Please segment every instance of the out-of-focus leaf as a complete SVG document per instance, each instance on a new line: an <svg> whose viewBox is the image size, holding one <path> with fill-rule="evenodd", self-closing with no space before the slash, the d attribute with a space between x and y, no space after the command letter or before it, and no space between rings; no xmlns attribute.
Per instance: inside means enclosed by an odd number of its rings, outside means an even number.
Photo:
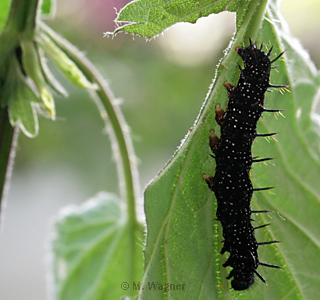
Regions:
<svg viewBox="0 0 320 300"><path fill-rule="evenodd" d="M134 296L138 293L138 283L142 275L143 267L142 245L144 239L142 226L136 228L134 237L129 236L130 230L126 215L119 199L114 194L100 193L95 198L88 201L80 207L72 207L63 211L55 223L54 236L52 243L53 251L54 291L55 299L64 300L72 300L76 299L87 300L94 300L117 299L124 295ZM130 246L129 238L134 238L136 242L133 250ZM129 274L133 271L133 276Z"/></svg>
<svg viewBox="0 0 320 300"><path fill-rule="evenodd" d="M34 42L29 40L21 41L22 54L22 58L23 68L28 76L31 78L35 85L39 94L41 101L45 108L48 115L53 119L55 118L55 105L53 97L50 92L47 85L45 78L42 71L41 61L39 53L37 48Z"/></svg>
<svg viewBox="0 0 320 300"><path fill-rule="evenodd" d="M10 122L13 126L18 125L25 135L29 137L35 137L38 133L38 118L35 109L34 105L37 101L37 97L32 90L28 85L20 85L14 93L12 93L12 97L9 101L9 112Z"/></svg>
<svg viewBox="0 0 320 300"><path fill-rule="evenodd" d="M53 9L54 11L55 4L55 0L44 0L42 1L41 10L41 14L44 15L48 15L52 14Z"/></svg>
<svg viewBox="0 0 320 300"><path fill-rule="evenodd" d="M1 104L4 108L8 104L10 122L12 126L18 125L25 135L29 137L33 137L37 135L38 131L38 119L35 110L35 104L39 102L38 98L29 83L21 72L19 63L15 56L9 56L7 59L2 71L6 74L1 91Z"/></svg>
<svg viewBox="0 0 320 300"><path fill-rule="evenodd" d="M286 29L286 25L278 13L276 1L270 1L262 26L257 26L257 19L243 19L247 21L236 34L234 42L218 68L217 77L196 123L172 159L145 191L145 208L147 224L147 243L145 251L145 271L138 299L313 299L317 297L320 281L319 269L320 221L320 196L319 181L320 175L319 122L314 110L318 99L320 85L319 74L306 53ZM211 128L219 129L214 119L214 107L217 102L225 107L228 97L223 85L226 80L236 85L239 75L238 63L242 63L234 50L236 46L248 45L248 35L257 43L265 42L265 52L273 45L272 58L276 57L281 51L286 50L283 60L278 61L279 67L271 72L271 83L290 85L290 91L282 94L278 91L266 94L265 105L269 108L283 108L285 117L264 114L264 118L259 121L259 132L281 132L277 137L278 142L261 139L254 142L253 154L262 157L275 157L275 167L271 164L256 164L251 172L254 187L274 186L278 188L273 193L261 192L252 198L252 208L259 210L270 210L274 212L266 215L253 215L257 225L272 222L271 226L256 232L257 241L280 240L280 244L258 247L261 262L282 265L283 271L260 266L258 270L267 281L268 285L263 284L257 277L253 287L243 292L230 291L229 284L226 278L230 270L221 267L229 255L220 255L222 237L220 223L215 220L216 202L213 195L202 178L203 173L214 174L215 164L210 155L208 136ZM149 288L152 282L173 284L172 289L166 290ZM173 289L179 285L184 285L184 289Z"/></svg>
<svg viewBox="0 0 320 300"><path fill-rule="evenodd" d="M63 97L67 97L68 96L68 92L65 89L55 77L52 73L48 65L47 61L46 57L45 59L44 51L39 51L39 54L41 58L41 66L43 74L44 77L47 83L54 92Z"/></svg>
<svg viewBox="0 0 320 300"><path fill-rule="evenodd" d="M71 82L77 86L82 88L86 88L93 89L97 87L88 81L88 80L73 61L69 57L51 40L49 36L42 32L40 36L41 41L40 45L42 46L46 54L53 60L56 65Z"/></svg>

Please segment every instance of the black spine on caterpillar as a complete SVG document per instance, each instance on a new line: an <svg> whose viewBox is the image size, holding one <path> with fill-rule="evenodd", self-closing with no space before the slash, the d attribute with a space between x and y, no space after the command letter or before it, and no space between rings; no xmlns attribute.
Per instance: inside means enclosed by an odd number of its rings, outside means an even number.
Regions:
<svg viewBox="0 0 320 300"><path fill-rule="evenodd" d="M219 139L212 129L209 137L210 145L216 161L216 169L214 177L203 175L210 189L214 192L217 199L217 218L222 224L224 243L221 253L229 252L230 256L223 266L231 266L232 270L227 278L232 279L231 284L234 290L244 290L249 288L254 282L255 273L264 283L264 278L256 271L259 265L277 268L280 266L266 264L259 261L258 250L258 244L254 235L254 230L268 225L264 225L254 228L251 223L251 209L250 202L254 191L269 188L254 189L250 179L250 170L253 162L269 160L271 158L259 159L252 157L251 150L252 143L257 136L257 122L264 111L278 111L264 109L264 95L269 87L285 87L283 86L272 86L269 82L271 66L283 53L271 61L269 57L272 49L267 53L258 48L250 39L250 45L246 48L237 47L236 51L244 61L244 68L240 67L240 76L237 87L225 82L229 99L226 111L221 110L220 104L216 106L216 121L221 127L221 135Z"/></svg>

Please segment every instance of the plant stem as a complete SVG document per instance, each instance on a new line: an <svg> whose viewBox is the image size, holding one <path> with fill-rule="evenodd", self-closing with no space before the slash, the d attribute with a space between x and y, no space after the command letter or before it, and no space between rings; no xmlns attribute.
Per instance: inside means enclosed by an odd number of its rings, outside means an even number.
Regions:
<svg viewBox="0 0 320 300"><path fill-rule="evenodd" d="M234 42L240 44L240 41L241 42L249 37L254 41L255 41L257 36L261 29L261 25L263 20L266 9L267 3L268 5L268 0L256 0L250 2L249 7L243 21L242 22L241 26L236 34Z"/></svg>
<svg viewBox="0 0 320 300"><path fill-rule="evenodd" d="M39 0L12 0L8 19L5 28L8 28L18 33L27 32L33 35L36 24L36 20L38 12L38 8Z"/></svg>
<svg viewBox="0 0 320 300"><path fill-rule="evenodd" d="M139 225L136 217L135 200L138 193L138 176L132 143L128 131L128 127L125 122L122 114L118 106L110 89L102 76L89 60L77 49L70 43L44 24L40 24L43 30L66 54L78 67L90 82L97 84L99 88L95 92L99 98L98 106L100 109L102 118L107 125L111 124L112 130L110 133L113 150L116 159L119 176L120 190L123 199L126 199L127 206L129 249L128 254L129 268L128 272L129 278L129 282L133 282L134 278L134 263L136 244L135 237Z"/></svg>
<svg viewBox="0 0 320 300"><path fill-rule="evenodd" d="M10 177L12 168L15 151L17 132L18 134L18 129L14 129L11 125L9 121L8 112L8 108L0 108L0 206L2 206L2 200L4 199Z"/></svg>
<svg viewBox="0 0 320 300"><path fill-rule="evenodd" d="M5 70L4 64L9 55L19 46L19 42L22 35L26 38L33 41L38 11L39 0L12 0L9 15L5 26L0 35L0 67L2 71ZM0 110L0 206L4 196L10 175L12 167L15 150L15 132L18 133L18 129L15 130L11 125L9 120L7 107L1 107ZM5 77L6 73L1 75ZM5 101L7 99L0 99Z"/></svg>
<svg viewBox="0 0 320 300"><path fill-rule="evenodd" d="M33 40L33 38L37 21L39 0L12 0L12 1L8 18L4 28L3 29L0 36L0 64L6 59L7 55L15 49L19 45L19 41L22 34L26 38Z"/></svg>

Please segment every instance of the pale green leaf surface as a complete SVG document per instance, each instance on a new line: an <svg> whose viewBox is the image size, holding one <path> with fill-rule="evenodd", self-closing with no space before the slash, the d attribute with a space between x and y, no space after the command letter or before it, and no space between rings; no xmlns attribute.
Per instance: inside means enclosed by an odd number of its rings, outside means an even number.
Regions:
<svg viewBox="0 0 320 300"><path fill-rule="evenodd" d="M9 112L10 122L12 126L18 125L25 135L29 137L35 137L38 133L39 128L38 123L38 118L36 114L34 104L38 101L36 96L29 86L27 84L23 84L18 86L17 90L13 93L11 98L9 100Z"/></svg>
<svg viewBox="0 0 320 300"><path fill-rule="evenodd" d="M131 280L128 276L128 271L132 266L135 270L134 282L138 282L142 275L143 261L142 255L143 233L142 227L137 229L135 238L136 242L136 249L130 249L128 245L128 225L126 215L121 206L121 202L114 194L100 193L95 197L79 207L72 207L63 211L55 224L54 237L52 242L53 256L54 289L55 299L72 300L94 300L117 299L124 295L133 295L138 293L133 289ZM128 251L134 251L134 261L128 261ZM124 281L129 283L128 290L121 288Z"/></svg>
<svg viewBox="0 0 320 300"><path fill-rule="evenodd" d="M124 31L136 34L150 38L160 33L174 24L180 22L186 22L195 23L199 17L207 16L213 13L218 13L225 10L234 11L239 6L245 8L250 1L246 0L241 1L239 0L204 0L200 1L188 0L138 0L130 3L120 11L119 15L116 20L120 25L123 21L126 24L116 29L115 32Z"/></svg>
<svg viewBox="0 0 320 300"><path fill-rule="evenodd" d="M38 98L34 92L33 88L29 84L22 73L18 61L15 56L9 56L3 66L2 70L5 74L5 80L2 86L1 94L2 98L2 106L8 105L9 109L9 118L12 126L18 125L25 135L29 137L33 137L37 135L38 131L38 118L35 109L35 103L39 103Z"/></svg>
<svg viewBox="0 0 320 300"><path fill-rule="evenodd" d="M89 89L93 89L98 88L94 84L90 83L85 76L77 66L75 62L70 59L62 49L51 40L50 37L43 32L39 36L39 44L43 49L48 56L53 60L55 64L63 73L70 81L72 83L79 87Z"/></svg>
<svg viewBox="0 0 320 300"><path fill-rule="evenodd" d="M48 61L45 59L45 55L44 51L39 51L39 55L41 60L41 67L43 74L44 77L47 83L54 92L60 96L65 97L69 96L68 95L68 93L62 85L55 77L52 73L48 65Z"/></svg>
<svg viewBox="0 0 320 300"><path fill-rule="evenodd" d="M172 159L145 191L145 207L147 226L147 242L145 252L145 271L138 299L291 299L317 299L320 282L320 262L319 258L320 250L320 191L319 187L320 169L320 134L319 117L314 112L320 85L319 74L306 53L286 29L286 25L278 14L275 3L270 2L261 29L256 28L257 20L252 19L236 33L234 42L219 67L216 79L195 125ZM267 214L253 215L256 226L267 223L273 223L269 227L258 230L256 236L258 241L281 240L281 244L260 246L259 253L261 262L282 265L282 271L261 266L257 269L267 281L268 285L263 284L257 277L255 284L249 290L242 292L230 291L230 282L225 279L229 271L221 266L229 255L219 255L222 245L222 240L220 223L215 220L216 203L213 194L202 179L202 173L214 174L215 162L210 156L208 138L210 129L215 128L219 133L219 127L214 120L214 105L219 102L224 108L228 98L223 85L226 80L236 85L239 72L237 64L242 62L234 50L236 46L248 46L248 35L259 44L263 41L268 49L274 45L271 59L276 57L281 51L286 50L283 59L277 61L278 68L272 71L271 84L288 84L290 91L282 94L276 89L271 93L266 93L265 106L269 108L282 108L284 116L265 113L258 126L260 132L281 132L276 137L277 141L260 138L254 142L253 154L262 157L276 157L272 163L254 165L252 172L252 179L254 187L276 186L272 193L256 192L252 200L252 209L274 211ZM185 290L163 290L150 288L151 282L178 284L185 284Z"/></svg>

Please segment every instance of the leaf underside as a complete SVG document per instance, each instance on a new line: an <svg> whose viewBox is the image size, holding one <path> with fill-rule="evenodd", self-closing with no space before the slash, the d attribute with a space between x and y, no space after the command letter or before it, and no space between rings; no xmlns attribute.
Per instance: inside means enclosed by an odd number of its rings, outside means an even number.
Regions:
<svg viewBox="0 0 320 300"><path fill-rule="evenodd" d="M318 180L320 176L319 127L313 107L320 84L318 72L298 42L288 34L274 4L270 1L261 29L238 31L231 47L219 67L214 84L196 123L172 159L145 191L145 207L147 226L147 243L145 251L145 271L140 292L139 299L288 299L312 299L317 293L320 280L319 269L320 221L318 217L320 213ZM253 155L261 157L276 157L272 163L255 164L251 174L254 187L276 186L272 193L264 192L255 193L251 203L254 210L271 210L271 213L253 215L255 227L269 222L273 225L257 230L256 235L258 242L273 240L279 240L283 243L258 247L261 262L283 266L282 270L272 269L261 266L257 269L267 281L268 285L263 284L257 277L253 287L243 292L230 291L229 283L226 277L230 270L220 267L229 255L220 255L222 240L220 223L215 220L216 203L213 194L202 179L203 173L214 175L215 162L210 156L208 135L211 128L220 131L214 119L214 105L219 102L224 108L228 98L222 83L228 81L235 85L240 72L237 65L240 61L234 50L236 46L248 45L248 35L259 45L263 40L265 51L273 45L272 59L285 49L284 59L280 61L277 71L273 70L271 76L271 82L275 84L288 84L290 91L282 93L277 90L266 94L265 104L267 108L284 108L283 116L268 113L259 121L258 130L263 133L280 132L276 137L277 141L260 138L254 142ZM172 289L164 290L151 288L152 282L173 284ZM184 284L184 289L173 289L179 284Z"/></svg>
<svg viewBox="0 0 320 300"><path fill-rule="evenodd" d="M144 236L142 227L135 232L136 249L131 249L128 240L128 226L125 212L121 208L121 202L115 195L106 193L99 193L96 197L88 201L82 206L65 209L55 223L54 237L51 243L54 255L52 263L54 278L54 299L75 300L93 300L118 299L124 295L132 295L137 294L137 290L132 290L132 280L138 282L141 276L143 265L142 248ZM128 271L132 266L135 270L134 278L128 277ZM129 260L129 250L135 253L134 261ZM125 290L125 282L130 283L129 288Z"/></svg>
<svg viewBox="0 0 320 300"><path fill-rule="evenodd" d="M126 24L116 29L114 33L125 31L129 33L138 34L150 38L162 32L169 27L179 22L186 22L195 23L199 18L208 16L213 13L218 13L222 11L235 11L241 2L242 9L251 1L219 0L214 1L212 0L195 1L181 0L140 0L129 3L126 7L122 9L116 21L119 24L125 23Z"/></svg>

